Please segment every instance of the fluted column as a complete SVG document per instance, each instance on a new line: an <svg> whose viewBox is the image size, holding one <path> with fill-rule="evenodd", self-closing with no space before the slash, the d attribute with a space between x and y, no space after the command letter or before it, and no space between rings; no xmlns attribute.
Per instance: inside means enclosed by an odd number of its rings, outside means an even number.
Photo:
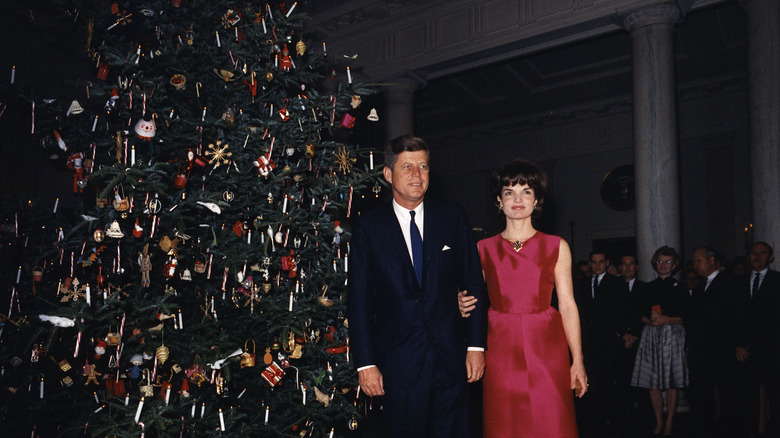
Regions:
<svg viewBox="0 0 780 438"><path fill-rule="evenodd" d="M683 14L675 4L670 3L646 8L629 13L624 20L625 27L629 31L632 44L633 68L633 113L637 248L637 255L640 266L647 267L655 249L663 245L669 245L681 252L681 221L679 199L678 152L675 95L673 34L675 23ZM640 274L642 280L652 280L653 272L648 269L641 269Z"/></svg>
<svg viewBox="0 0 780 438"><path fill-rule="evenodd" d="M743 0L742 5L746 13L748 40L749 102L751 140L750 148L751 156L753 235L755 241L766 241L777 250L780 243L780 52L780 6L776 0Z"/></svg>
<svg viewBox="0 0 780 438"><path fill-rule="evenodd" d="M401 135L415 133L414 118L414 102L415 92L420 88L420 84L416 81L406 78L396 78L384 89L385 109L384 117L386 121L386 139L387 141Z"/></svg>

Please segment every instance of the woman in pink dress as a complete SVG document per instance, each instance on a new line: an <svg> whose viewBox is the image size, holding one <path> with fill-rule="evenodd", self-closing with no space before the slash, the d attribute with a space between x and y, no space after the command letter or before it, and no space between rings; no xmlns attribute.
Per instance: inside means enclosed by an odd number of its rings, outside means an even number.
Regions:
<svg viewBox="0 0 780 438"><path fill-rule="evenodd" d="M567 242L559 237L538 232L532 224L532 217L540 213L546 189L546 175L536 164L525 160L512 160L493 171L491 186L500 210L506 217L506 228L498 235L479 241L478 246L490 301L488 334L483 392L483 437L574 438L578 436L575 415L573 390L581 397L587 390L587 378L583 363L578 310L574 300L571 270L571 254ZM467 316L476 299L463 293L459 300L462 313ZM559 311L550 305L554 288L557 294Z"/></svg>

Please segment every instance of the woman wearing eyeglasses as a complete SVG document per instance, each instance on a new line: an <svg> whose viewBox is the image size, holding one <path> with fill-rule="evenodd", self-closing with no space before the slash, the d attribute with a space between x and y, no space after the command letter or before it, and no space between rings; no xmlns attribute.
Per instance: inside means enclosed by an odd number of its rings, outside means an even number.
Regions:
<svg viewBox="0 0 780 438"><path fill-rule="evenodd" d="M684 358L685 330L682 324L689 296L684 286L672 277L679 265L679 256L675 249L664 246L655 251L651 261L653 269L658 273L658 278L648 283L646 295L641 299L643 313L642 320L645 325L641 336L632 377L632 386L648 389L656 422L653 434L657 436L672 436L674 414L677 410L678 390L688 386L688 372ZM662 391L666 391L667 414L665 424L663 417L663 401Z"/></svg>

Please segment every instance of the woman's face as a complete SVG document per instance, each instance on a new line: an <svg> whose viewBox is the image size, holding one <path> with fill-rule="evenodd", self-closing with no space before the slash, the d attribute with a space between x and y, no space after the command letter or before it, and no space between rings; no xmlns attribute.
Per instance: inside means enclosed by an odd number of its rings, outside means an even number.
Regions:
<svg viewBox="0 0 780 438"><path fill-rule="evenodd" d="M534 190L526 184L516 184L512 186L506 186L502 189L501 194L498 200L501 203L503 212L508 219L523 219L529 217L533 212L537 202Z"/></svg>
<svg viewBox="0 0 780 438"><path fill-rule="evenodd" d="M655 266L658 273L661 278L665 278L671 275L674 270L676 266L673 261L673 256L660 255L657 260Z"/></svg>

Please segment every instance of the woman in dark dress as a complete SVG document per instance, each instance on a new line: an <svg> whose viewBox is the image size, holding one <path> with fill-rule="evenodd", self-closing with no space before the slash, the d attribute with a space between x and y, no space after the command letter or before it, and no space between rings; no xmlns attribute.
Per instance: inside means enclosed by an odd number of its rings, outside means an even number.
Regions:
<svg viewBox="0 0 780 438"><path fill-rule="evenodd" d="M640 340L631 382L632 386L648 389L656 421L654 435L671 436L678 400L678 389L688 386L688 372L684 358L685 330L682 324L689 296L685 287L672 276L679 265L679 254L672 248L664 246L655 251L651 263L659 277L649 283L645 296L640 298L642 309L642 320L645 325ZM666 391L667 417L664 425L662 391Z"/></svg>

